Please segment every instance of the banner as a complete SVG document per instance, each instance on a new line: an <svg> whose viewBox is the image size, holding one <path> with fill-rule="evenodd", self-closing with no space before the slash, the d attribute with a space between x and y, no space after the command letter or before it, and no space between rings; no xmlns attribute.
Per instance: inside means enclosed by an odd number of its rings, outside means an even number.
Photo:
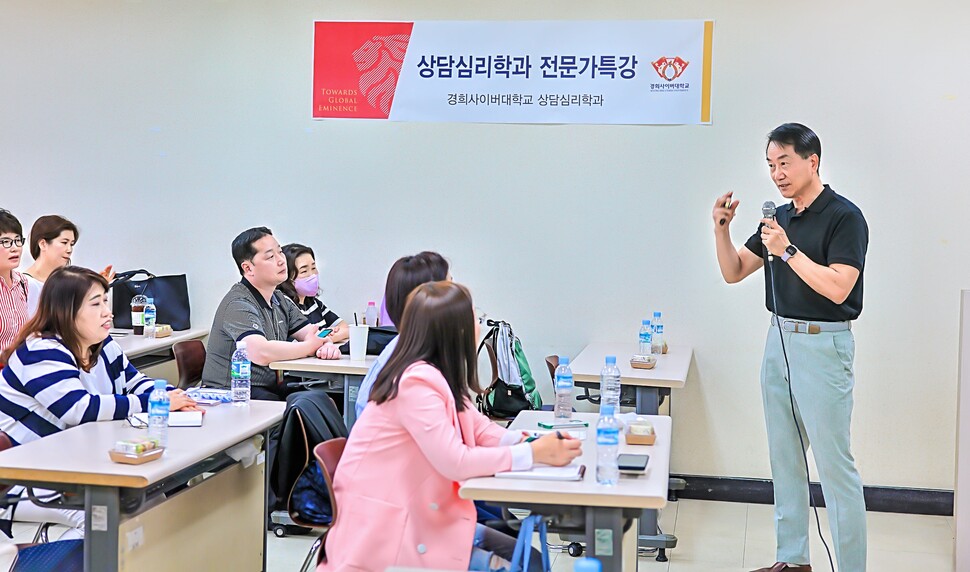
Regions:
<svg viewBox="0 0 970 572"><path fill-rule="evenodd" d="M432 21L406 22L314 22L313 118L389 119L395 121L602 124L711 124L711 96L713 20L679 21Z"/></svg>

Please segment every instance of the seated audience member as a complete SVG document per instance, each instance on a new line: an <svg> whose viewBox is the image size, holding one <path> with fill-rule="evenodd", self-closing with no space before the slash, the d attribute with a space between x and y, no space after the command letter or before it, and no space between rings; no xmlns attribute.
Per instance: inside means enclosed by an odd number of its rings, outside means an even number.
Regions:
<svg viewBox="0 0 970 572"><path fill-rule="evenodd" d="M0 352L12 344L20 330L29 318L28 303L30 287L25 277L16 270L20 263L24 239L22 235L22 227L18 219L7 210L0 209ZM0 359L0 368L4 362Z"/></svg>
<svg viewBox="0 0 970 572"><path fill-rule="evenodd" d="M87 422L124 419L131 414L146 411L154 381L136 370L130 363L117 343L109 335L113 316L107 302L107 282L101 275L84 268L69 266L52 271L42 291L36 315L26 323L12 344L0 354L0 358L6 365L0 373L0 428L17 446ZM64 538L79 537L84 527L84 511L45 508L23 499L15 509L14 520L28 522L56 522L70 527ZM172 410L184 409L197 410L198 406L179 389L169 391Z"/></svg>
<svg viewBox="0 0 970 572"><path fill-rule="evenodd" d="M449 270L449 264L445 258L438 253L433 251L423 251L416 256L422 257L428 260L432 267L436 269L436 276L435 280L453 280ZM381 302L379 323L385 326L396 327L392 318L388 310L387 301L387 293L385 290L385 295ZM438 273L438 269L443 269L443 275Z"/></svg>
<svg viewBox="0 0 970 572"><path fill-rule="evenodd" d="M445 280L449 275L449 264L441 255L435 252L425 251L414 256L406 256L397 260L388 273L385 289L385 307L388 311L391 325L400 323L407 297L415 287L428 282ZM397 343L396 336L388 344L380 354L361 383L355 404L356 416L360 416L368 402L371 389L377 377L392 354Z"/></svg>
<svg viewBox="0 0 970 572"><path fill-rule="evenodd" d="M206 358L202 376L204 386L226 389L230 388L230 362L238 341L245 341L251 364L251 395L253 399L278 401L286 398L284 388L277 380L277 373L268 367L271 362L313 356L323 359L340 359L340 352L329 338L318 338L318 327L309 322L293 301L277 291L277 287L287 279L287 267L285 258L279 244L268 228L256 227L243 232L232 241L232 255L242 279L231 287L217 308L208 339Z"/></svg>
<svg viewBox="0 0 970 572"><path fill-rule="evenodd" d="M29 233L29 250L34 262L24 273L28 281L28 309L31 316L35 313L43 285L53 270L70 264L74 247L79 237L79 231L72 222L58 215L47 215L39 217L34 223ZM114 273L111 264L99 273L109 282L113 279Z"/></svg>
<svg viewBox="0 0 970 572"><path fill-rule="evenodd" d="M333 329L331 339L337 345L349 339L349 331L346 323L334 312L327 307L317 296L320 290L319 283L319 275L313 250L301 244L292 243L283 247L287 265L287 280L277 288L293 301L308 320L319 327Z"/></svg>
<svg viewBox="0 0 970 572"><path fill-rule="evenodd" d="M481 393L477 378L476 344L477 328L471 297L464 287L452 282L432 282L417 287L408 298L400 324L400 335L396 350L379 375L371 393L371 402L357 421L344 450L336 472L334 486L337 517L325 540L325 558L317 572L336 570L383 570L389 566L455 570L506 571L517 539L475 523L474 502L459 497L454 483L507 470L530 468L535 461L562 467L581 454L581 442L572 438L559 439L554 432L527 444L524 434L502 428L477 411L469 397L470 391ZM533 550L531 556L534 567L542 567L539 553Z"/></svg>

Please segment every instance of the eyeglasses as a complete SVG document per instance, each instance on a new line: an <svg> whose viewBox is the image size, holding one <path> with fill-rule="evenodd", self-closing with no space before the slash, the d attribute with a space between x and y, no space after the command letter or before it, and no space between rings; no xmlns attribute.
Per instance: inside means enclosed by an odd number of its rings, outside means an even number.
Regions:
<svg viewBox="0 0 970 572"><path fill-rule="evenodd" d="M22 236L19 236L13 239L9 238L0 238L0 247L8 249L15 245L18 247L22 247L26 241Z"/></svg>
<svg viewBox="0 0 970 572"><path fill-rule="evenodd" d="M474 312L477 320L480 325L485 325L487 321L487 315L480 307L475 307Z"/></svg>
<svg viewBox="0 0 970 572"><path fill-rule="evenodd" d="M147 428L148 424L142 421L136 417L132 415L127 417L126 419L129 425L134 428L139 429Z"/></svg>

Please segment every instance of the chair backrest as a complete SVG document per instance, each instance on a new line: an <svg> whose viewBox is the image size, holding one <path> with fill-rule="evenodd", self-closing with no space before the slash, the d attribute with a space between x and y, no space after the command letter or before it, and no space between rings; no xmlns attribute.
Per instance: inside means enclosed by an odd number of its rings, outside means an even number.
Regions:
<svg viewBox="0 0 970 572"><path fill-rule="evenodd" d="M202 373L206 358L206 351L205 344L200 340L177 341L173 346L173 349L179 377L178 382L178 388L185 389L191 387L202 379Z"/></svg>
<svg viewBox="0 0 970 572"><path fill-rule="evenodd" d="M333 522L336 522L338 514L338 508L333 487L333 482L336 470L346 444L347 439L343 437L339 437L324 441L316 445L314 449L314 455L326 483L330 497Z"/></svg>
<svg viewBox="0 0 970 572"><path fill-rule="evenodd" d="M549 372L549 374L554 386L555 386L555 371L559 364L559 355L550 355L545 357L545 361Z"/></svg>

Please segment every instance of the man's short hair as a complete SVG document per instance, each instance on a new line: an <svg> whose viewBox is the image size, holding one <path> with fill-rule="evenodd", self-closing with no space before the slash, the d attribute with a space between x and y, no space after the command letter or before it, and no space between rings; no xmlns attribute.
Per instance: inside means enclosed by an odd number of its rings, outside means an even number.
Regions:
<svg viewBox="0 0 970 572"><path fill-rule="evenodd" d="M233 258L236 264L240 275L244 275L241 265L244 261L251 261L256 254L255 242L266 236L272 236L272 231L266 227L255 227L246 230L241 233L233 240L231 249Z"/></svg>
<svg viewBox="0 0 970 572"><path fill-rule="evenodd" d="M795 123L786 123L777 127L768 134L768 145L775 143L781 145L790 145L798 155L804 159L808 159L813 153L819 158L817 171L820 172L821 152L821 144L819 139L815 132L803 124Z"/></svg>
<svg viewBox="0 0 970 572"><path fill-rule="evenodd" d="M22 224L19 221L10 211L0 208L0 234L12 233L18 236L23 236Z"/></svg>

